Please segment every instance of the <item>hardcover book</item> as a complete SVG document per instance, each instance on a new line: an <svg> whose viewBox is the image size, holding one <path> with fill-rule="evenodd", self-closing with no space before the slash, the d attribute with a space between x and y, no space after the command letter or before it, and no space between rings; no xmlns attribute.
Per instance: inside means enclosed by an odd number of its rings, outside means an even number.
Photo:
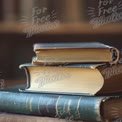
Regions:
<svg viewBox="0 0 122 122"><path fill-rule="evenodd" d="M71 94L85 94L89 95L102 94L109 94L122 92L122 84L121 80L122 78L122 74L121 70L122 68L122 64L119 64L111 66L96 64L83 64L79 65L73 64L75 65L58 66L45 66L30 64L24 64L19 66L25 70L27 78L27 86L26 91L35 92L48 92L52 93Z"/></svg>
<svg viewBox="0 0 122 122"><path fill-rule="evenodd" d="M118 63L117 62L119 58L119 50L114 47L106 45L101 43L95 42L89 42L85 43L81 42L83 43L40 43L34 44L34 50L36 54L36 57L33 58L33 64L51 65L55 65L69 63L88 63L93 62L97 63L104 62L112 64Z"/></svg>
<svg viewBox="0 0 122 122"><path fill-rule="evenodd" d="M114 97L116 96L111 97L109 96L94 97L96 96L82 96L64 95L44 94L24 93L6 92L0 92L0 112L14 113L19 114L31 115L36 116L46 117L59 118L70 120L74 120L91 121L105 121L109 120L111 121L117 119L122 118L122 98L118 96Z"/></svg>

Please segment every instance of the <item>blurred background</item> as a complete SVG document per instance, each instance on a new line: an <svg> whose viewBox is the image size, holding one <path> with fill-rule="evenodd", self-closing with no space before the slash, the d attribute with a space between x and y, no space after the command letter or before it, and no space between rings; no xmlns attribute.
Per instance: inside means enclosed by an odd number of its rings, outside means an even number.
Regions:
<svg viewBox="0 0 122 122"><path fill-rule="evenodd" d="M47 42L45 43L58 42L101 42L113 46L117 47L121 54L122 48L122 5L121 0L63 0L0 0L0 60L0 73L1 73L0 77L5 79L7 85L13 84L11 82L20 83L26 83L26 79L24 71L18 68L20 64L27 63L31 62L32 58L35 54L33 51L33 44L38 43Z"/></svg>

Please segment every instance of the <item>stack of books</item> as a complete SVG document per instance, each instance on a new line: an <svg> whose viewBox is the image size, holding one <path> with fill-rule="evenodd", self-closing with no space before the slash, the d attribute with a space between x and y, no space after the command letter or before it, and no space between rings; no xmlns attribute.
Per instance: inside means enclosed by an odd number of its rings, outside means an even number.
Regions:
<svg viewBox="0 0 122 122"><path fill-rule="evenodd" d="M32 60L33 63L23 64L19 67L24 69L27 77L27 85L26 89L21 89L19 93L15 92L3 92L5 91L0 92L0 111L5 112L37 116L46 117L56 118L60 118L64 120L64 121L69 120L94 121L107 121L105 120L111 121L118 120L122 118L122 96L121 98L122 90L122 64L118 63L119 59L119 52L117 48L100 43L92 42L87 43L44 43L34 44L34 51L36 55ZM58 119L55 121L59 121Z"/></svg>

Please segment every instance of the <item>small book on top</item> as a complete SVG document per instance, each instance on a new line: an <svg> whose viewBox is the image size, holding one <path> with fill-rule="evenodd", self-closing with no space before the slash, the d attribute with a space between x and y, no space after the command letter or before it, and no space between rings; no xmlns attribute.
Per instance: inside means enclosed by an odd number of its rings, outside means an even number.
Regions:
<svg viewBox="0 0 122 122"><path fill-rule="evenodd" d="M111 64L115 64L118 62L119 58L119 50L114 47L106 45L101 43L95 42L83 42L77 43L79 42L73 43L69 43L69 42L67 43L38 43L34 44L34 51L36 54L32 61L33 64L48 65L57 65L61 64L82 63L102 63L102 62Z"/></svg>

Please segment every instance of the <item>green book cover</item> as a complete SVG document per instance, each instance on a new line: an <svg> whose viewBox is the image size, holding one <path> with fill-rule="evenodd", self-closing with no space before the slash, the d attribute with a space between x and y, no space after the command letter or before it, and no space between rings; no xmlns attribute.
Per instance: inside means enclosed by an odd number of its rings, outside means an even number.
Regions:
<svg viewBox="0 0 122 122"><path fill-rule="evenodd" d="M102 121L103 117L101 111L105 111L101 109L103 108L102 107L106 101L111 101L111 99L109 99L109 97L81 96L66 95L44 94L26 93L5 92L1 91L0 94L0 112L4 112L22 114L33 115L38 116L42 116L60 118L71 120L75 120L94 121ZM120 99L119 104L120 103L122 103L122 99ZM118 97L116 98L116 97L112 99L119 99ZM114 103L113 106L114 108Z"/></svg>

